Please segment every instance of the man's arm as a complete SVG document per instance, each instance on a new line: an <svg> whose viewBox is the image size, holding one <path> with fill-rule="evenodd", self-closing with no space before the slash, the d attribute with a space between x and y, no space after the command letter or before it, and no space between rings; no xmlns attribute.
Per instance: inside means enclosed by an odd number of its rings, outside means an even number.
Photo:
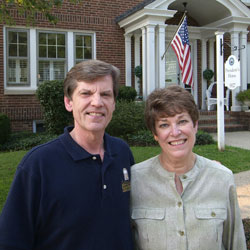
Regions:
<svg viewBox="0 0 250 250"><path fill-rule="evenodd" d="M40 190L39 179L34 176L19 166L14 179L5 204L0 217L0 250L7 250L11 249L16 250L23 249L27 250L32 249L35 235L36 219L38 211L39 205Z"/></svg>

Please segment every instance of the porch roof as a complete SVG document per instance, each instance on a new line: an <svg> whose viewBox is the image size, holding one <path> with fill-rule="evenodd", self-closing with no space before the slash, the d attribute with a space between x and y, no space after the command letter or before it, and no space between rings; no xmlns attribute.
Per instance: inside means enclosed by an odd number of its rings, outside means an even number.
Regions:
<svg viewBox="0 0 250 250"><path fill-rule="evenodd" d="M222 20L227 19L231 16L241 18L246 18L249 22L250 15L250 11L248 7L243 3L239 0L209 0L211 1L203 0L193 0L188 2L187 6L187 10L190 16L201 26L208 26L206 27L214 26L217 22ZM175 11L182 12L184 11L183 0L144 0L143 2L130 9L119 16L114 20L118 23L122 23L126 22L127 18L135 15L141 10L145 9L151 10L159 11L159 15L163 11ZM171 18L171 15L167 15L166 18L167 19ZM131 19L137 19L136 18Z"/></svg>

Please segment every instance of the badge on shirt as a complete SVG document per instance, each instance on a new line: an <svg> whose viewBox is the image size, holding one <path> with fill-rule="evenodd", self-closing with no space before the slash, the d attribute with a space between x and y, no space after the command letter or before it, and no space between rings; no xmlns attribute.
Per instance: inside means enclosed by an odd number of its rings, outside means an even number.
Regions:
<svg viewBox="0 0 250 250"><path fill-rule="evenodd" d="M130 185L129 177L128 172L126 168L123 168L123 172L124 180L122 183L122 188L123 192L126 192L130 191L131 188Z"/></svg>

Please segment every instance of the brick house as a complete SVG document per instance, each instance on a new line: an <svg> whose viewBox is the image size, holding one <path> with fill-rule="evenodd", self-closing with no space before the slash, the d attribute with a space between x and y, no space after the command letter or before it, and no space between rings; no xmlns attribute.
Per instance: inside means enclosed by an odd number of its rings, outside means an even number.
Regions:
<svg viewBox="0 0 250 250"><path fill-rule="evenodd" d="M54 11L59 20L56 26L49 24L42 15L37 15L37 21L35 26L26 26L25 19L13 9L12 14L15 18L16 26L0 25L0 112L7 114L11 120L12 131L29 130L36 131L36 126L42 119L41 107L35 95L38 84L46 80L63 79L70 68L79 61L94 58L106 61L115 65L121 70L121 84L133 87L145 97L154 89L172 84L179 84L186 88L182 83L178 65L176 58L170 46L162 61L161 58L176 29L184 10L183 1L175 0L125 0L121 1L107 0L103 1L95 0L88 0L76 5L65 1L62 8ZM235 99L236 93L241 89L246 89L250 79L250 73L247 66L250 62L250 39L248 32L250 21L250 11L248 7L248 1L232 0L194 0L187 4L189 32L194 78L194 89L190 89L200 109L206 109L205 94L207 87L207 82L202 76L203 70L207 68L216 69L215 50L215 31L224 31L225 49L225 57L230 54L230 48L238 47L231 53L240 58L241 66L241 87L232 92L232 103L231 110L238 111L242 109ZM143 83L142 90L139 89L138 82L133 73L134 67L141 64L143 68Z"/></svg>

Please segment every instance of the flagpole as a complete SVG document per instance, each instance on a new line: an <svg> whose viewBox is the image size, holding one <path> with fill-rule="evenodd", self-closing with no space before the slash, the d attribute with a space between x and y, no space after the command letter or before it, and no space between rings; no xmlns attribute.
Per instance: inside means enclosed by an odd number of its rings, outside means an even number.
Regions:
<svg viewBox="0 0 250 250"><path fill-rule="evenodd" d="M180 21L174 34L172 38L168 44L168 45L164 53L161 58L162 61L164 57L173 39L178 31L180 26L186 15L187 11L185 11Z"/></svg>

